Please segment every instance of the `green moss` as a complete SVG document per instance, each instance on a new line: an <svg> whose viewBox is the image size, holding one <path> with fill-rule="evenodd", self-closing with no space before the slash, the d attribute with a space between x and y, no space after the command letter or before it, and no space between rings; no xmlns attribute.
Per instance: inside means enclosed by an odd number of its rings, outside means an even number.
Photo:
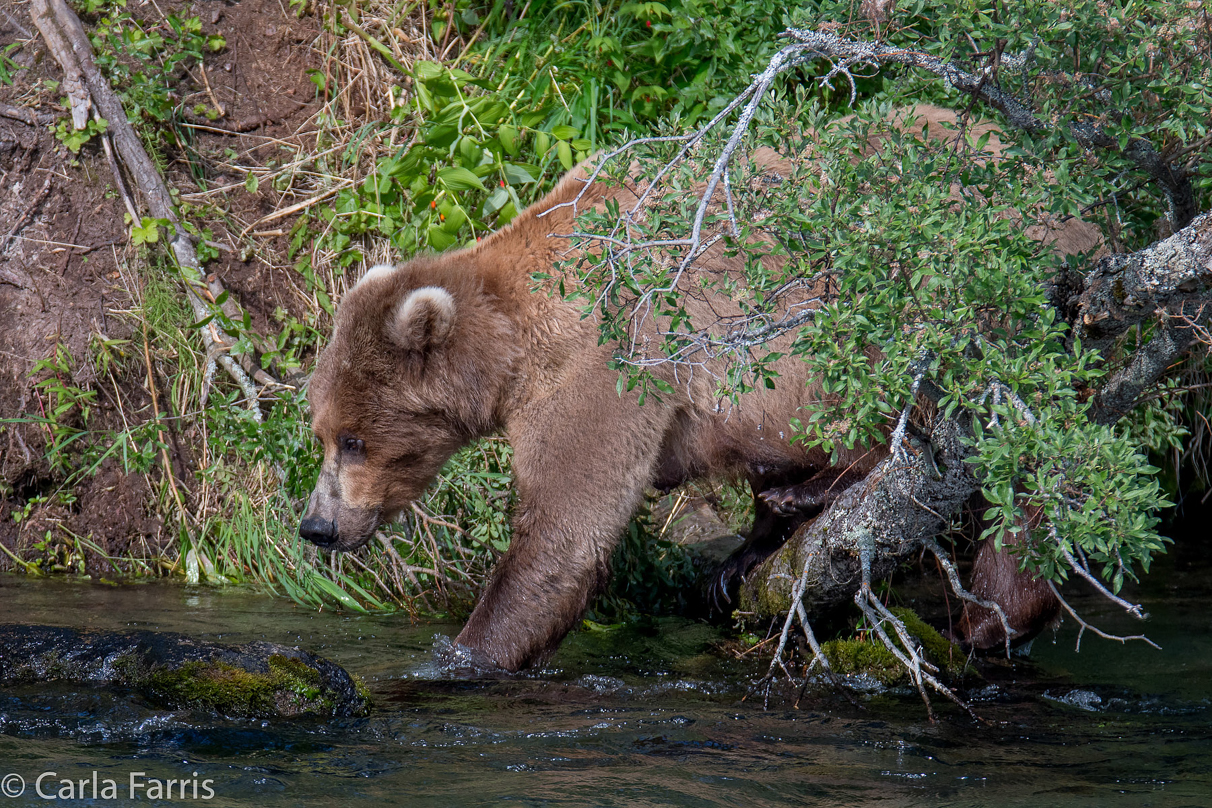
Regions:
<svg viewBox="0 0 1212 808"><path fill-rule="evenodd" d="M908 673L898 660L878 639L856 638L830 641L823 644L822 649L834 670L841 674L868 674L886 686L907 683ZM919 643L927 659L938 667L946 677L957 678L976 673L968 664L967 657L959 647L945 638L910 609L902 607L894 607L889 610L904 623L907 630ZM885 628L891 638L896 636L890 626Z"/></svg>
<svg viewBox="0 0 1212 808"><path fill-rule="evenodd" d="M833 640L822 644L822 650L835 672L845 675L869 674L883 685L890 686L907 681L908 675L906 670L891 652L880 643L855 638Z"/></svg>
<svg viewBox="0 0 1212 808"><path fill-rule="evenodd" d="M222 662L188 662L175 669L158 668L146 674L138 685L150 698L177 706L200 707L235 716L331 714L336 702L335 695L324 688L320 672L299 660L280 655L271 655L268 659L268 673L253 672ZM354 682L358 694L369 708L369 693L362 682Z"/></svg>
<svg viewBox="0 0 1212 808"><path fill-rule="evenodd" d="M373 700L369 689L361 677L351 672L348 675L354 684L356 692L359 698L362 699L367 706L367 712L373 703Z"/></svg>
<svg viewBox="0 0 1212 808"><path fill-rule="evenodd" d="M269 657L268 662L272 679L281 688L288 690L304 700L310 702L319 699L322 693L320 672L298 660L275 654Z"/></svg>
<svg viewBox="0 0 1212 808"><path fill-rule="evenodd" d="M150 696L177 706L192 706L203 707L230 715L260 715L275 712L276 692L272 674L258 674L221 662L199 662L187 662L176 669L155 669L147 675L142 687Z"/></svg>
<svg viewBox="0 0 1212 808"><path fill-rule="evenodd" d="M792 585L782 576L762 574L750 576L740 588L738 611L754 614L760 619L765 616L785 614L791 607L791 597ZM796 542L788 541L779 550L772 561L767 562L767 572L788 572L796 566Z"/></svg>
<svg viewBox="0 0 1212 808"><path fill-rule="evenodd" d="M957 645L949 641L936 630L920 618L913 610L903 607L894 607L889 610L902 621L910 634L918 640L929 660L950 676L957 678L975 672L968 664L968 657Z"/></svg>

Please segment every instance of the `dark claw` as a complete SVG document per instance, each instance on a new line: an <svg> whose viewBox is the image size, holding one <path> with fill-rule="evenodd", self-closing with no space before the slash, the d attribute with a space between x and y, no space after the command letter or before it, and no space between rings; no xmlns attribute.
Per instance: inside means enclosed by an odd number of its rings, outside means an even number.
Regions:
<svg viewBox="0 0 1212 808"><path fill-rule="evenodd" d="M727 585L726 581L728 570L724 567L712 580L708 586L707 592L708 600L713 610L725 614L725 610L720 603L721 594L727 603L731 602L727 592Z"/></svg>
<svg viewBox="0 0 1212 808"><path fill-rule="evenodd" d="M815 512L821 509L822 504L818 498L805 492L803 485L793 485L768 489L758 494L758 498L762 500L773 513L782 516L793 516Z"/></svg>
<svg viewBox="0 0 1212 808"><path fill-rule="evenodd" d="M752 559L731 557L722 563L719 570L712 578L706 589L707 601L713 611L726 616L730 611L733 602L731 592L736 591L743 582L748 570L753 565Z"/></svg>

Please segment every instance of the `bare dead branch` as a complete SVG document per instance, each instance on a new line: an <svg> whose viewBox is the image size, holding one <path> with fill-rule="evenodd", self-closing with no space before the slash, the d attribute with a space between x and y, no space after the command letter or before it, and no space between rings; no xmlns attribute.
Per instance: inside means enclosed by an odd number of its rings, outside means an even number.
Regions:
<svg viewBox="0 0 1212 808"><path fill-rule="evenodd" d="M1111 592L1090 572L1085 564L1080 562L1064 547L1056 533L1055 527L1050 527L1051 536L1061 554L1074 572L1089 583L1105 597L1123 608L1130 614L1139 619L1146 619L1147 615L1139 604L1133 604L1119 597Z"/></svg>
<svg viewBox="0 0 1212 808"><path fill-rule="evenodd" d="M42 186L11 228L0 240L0 257L4 254L14 237L29 221L45 199L50 190L52 177L48 175Z"/></svg>
<svg viewBox="0 0 1212 808"><path fill-rule="evenodd" d="M920 644L908 631L903 622L883 605L871 590L871 561L875 546L874 537L866 530L855 539L859 550L862 579L859 588L854 597L854 602L867 618L873 630L889 652L893 654L909 672L926 707L929 720L934 723L933 711L925 686L927 685L950 700L966 712L975 721L982 721L966 702L934 676L938 669L924 659ZM884 628L885 624L891 625L899 641L899 645L891 640Z"/></svg>
<svg viewBox="0 0 1212 808"><path fill-rule="evenodd" d="M1130 641L1141 641L1161 651L1159 645L1144 635L1119 636L1107 633L1088 623L1073 609L1061 595L1054 584L1050 580L1048 584L1053 593L1067 613L1080 625L1075 650L1080 653L1080 643L1084 632L1088 630L1102 638L1123 643Z"/></svg>
<svg viewBox="0 0 1212 808"><path fill-rule="evenodd" d="M32 39L34 35L30 32L16 19L6 10L0 10L13 29L26 39Z"/></svg>
<svg viewBox="0 0 1212 808"><path fill-rule="evenodd" d="M54 122L54 116L46 113L36 113L32 110L7 104L0 103L0 116L21 122L30 126L49 125Z"/></svg>
<svg viewBox="0 0 1212 808"><path fill-rule="evenodd" d="M178 220L169 191L130 123L119 99L94 62L91 44L79 19L63 0L31 0L31 15L49 49L69 79L81 79L86 101L91 98L97 111L108 123L107 133L141 193L153 218L164 219L171 223L169 244L182 271L186 295L196 318L202 320L213 315L213 309L204 298L211 294L206 286L192 241ZM237 343L213 324L214 328L199 328L208 358L225 368L245 394L250 409L259 422L261 416L257 401L259 392L248 375L253 366L250 357L242 357L244 366L227 352ZM73 117L82 106L87 114L87 106L73 103ZM76 120L76 128L83 128L84 121Z"/></svg>
<svg viewBox="0 0 1212 808"><path fill-rule="evenodd" d="M963 600L990 610L997 614L1004 633L1006 658L1010 657L1010 639L1019 632L1011 627L1002 607L994 601L986 600L977 597L963 587L957 570L952 562L933 537L923 541L923 546L931 552L942 567L946 574L953 593Z"/></svg>

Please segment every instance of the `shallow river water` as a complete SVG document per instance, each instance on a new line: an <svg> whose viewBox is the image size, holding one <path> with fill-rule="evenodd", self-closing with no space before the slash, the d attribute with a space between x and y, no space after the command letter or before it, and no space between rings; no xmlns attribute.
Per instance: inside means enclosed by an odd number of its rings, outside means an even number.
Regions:
<svg viewBox="0 0 1212 808"><path fill-rule="evenodd" d="M406 617L313 613L249 591L147 583L116 587L93 582L0 577L0 620L105 629L158 628L231 643L261 640L297 644L331 658L366 679L377 701L374 713L364 720L240 721L152 710L121 694L43 685L0 691L0 787L15 790L14 773L27 785L17 798L0 793L0 806L46 805L34 782L44 772L43 793L59 795L62 780L89 781L62 804L126 804L130 779L210 783L170 802L216 805L648 805L979 806L1212 806L1212 569L1206 561L1170 556L1134 594L1152 614L1146 630L1165 650L1114 644L1087 635L1076 654L1072 621L1035 642L1028 661L1005 666L967 694L989 726L980 726L936 700L940 721L931 725L915 695L891 694L866 701L862 710L835 696L808 698L797 708L742 697L758 669L711 650L720 635L713 627L673 618L642 628L571 636L546 670L530 677L499 681L445 681L434 677L434 636L455 634L456 624L411 624ZM1138 631L1136 626L1072 586L1073 601L1107 629ZM107 778L118 784L118 800L102 794ZM92 799L93 771L103 789Z"/></svg>

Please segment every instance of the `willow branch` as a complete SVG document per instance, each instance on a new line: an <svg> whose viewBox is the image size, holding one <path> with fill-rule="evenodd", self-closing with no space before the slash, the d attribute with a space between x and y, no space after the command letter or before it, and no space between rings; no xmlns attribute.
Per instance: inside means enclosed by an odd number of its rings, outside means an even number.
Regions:
<svg viewBox="0 0 1212 808"><path fill-rule="evenodd" d="M985 102L1001 112L1014 127L1036 134L1046 134L1057 128L1037 117L1027 104L999 87L986 72L974 73L925 52L878 43L849 40L830 33L805 29L789 29L785 35L811 48L821 56L838 61L825 79L840 72L848 76L851 68L862 65L897 64L925 70L939 76L960 91ZM1131 161L1161 187L1169 202L1171 225L1176 230L1188 225L1197 213L1193 188L1186 172L1181 168L1167 163L1147 140L1138 137L1130 139L1122 151L1118 140L1099 125L1086 122L1068 124L1067 129L1081 144L1119 153Z"/></svg>

